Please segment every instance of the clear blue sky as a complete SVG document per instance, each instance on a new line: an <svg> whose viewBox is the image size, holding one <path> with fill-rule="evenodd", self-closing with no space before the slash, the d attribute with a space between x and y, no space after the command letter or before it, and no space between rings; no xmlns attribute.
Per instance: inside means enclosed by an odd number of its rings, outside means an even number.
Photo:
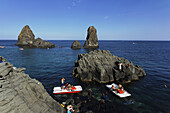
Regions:
<svg viewBox="0 0 170 113"><path fill-rule="evenodd" d="M86 40L87 30L89 26L95 26L97 30L98 38L100 40L170 40L170 0L0 0L0 39L12 39L16 40L21 30L25 25L29 25L36 37L40 37L46 40Z"/></svg>

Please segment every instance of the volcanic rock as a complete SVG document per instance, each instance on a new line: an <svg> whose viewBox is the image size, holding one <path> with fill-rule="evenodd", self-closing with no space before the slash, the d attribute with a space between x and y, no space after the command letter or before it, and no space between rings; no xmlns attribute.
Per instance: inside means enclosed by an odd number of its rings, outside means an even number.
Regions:
<svg viewBox="0 0 170 113"><path fill-rule="evenodd" d="M79 60L75 61L75 67L72 73L73 76L78 78L83 81L90 81L88 82L95 81L101 83L106 83L116 81L127 83L132 81L134 80L138 80L140 76L141 77L142 77L146 75L145 71L138 65L135 66L133 63L124 58L121 58L117 56L112 55L109 50L95 50L88 53L80 54L78 55L78 59ZM122 63L122 69L120 72L118 65L120 63Z"/></svg>
<svg viewBox="0 0 170 113"><path fill-rule="evenodd" d="M44 41L40 38L38 38L33 41L33 46L39 48L51 48L56 46L54 44L47 41Z"/></svg>
<svg viewBox="0 0 170 113"><path fill-rule="evenodd" d="M39 80L31 79L28 75L24 73L25 68L19 68L13 67L13 65L5 61L1 63L0 64L0 112L3 113L64 113L65 111L61 105L50 97L50 96L44 88L41 82L37 81Z"/></svg>
<svg viewBox="0 0 170 113"><path fill-rule="evenodd" d="M81 43L78 41L74 41L72 44L71 48L74 49L81 49Z"/></svg>
<svg viewBox="0 0 170 113"><path fill-rule="evenodd" d="M28 47L33 48L52 48L56 46L52 43L45 41L44 41L40 38L35 39L35 36L32 31L28 25L27 25L25 26L24 26L20 34L19 34L17 43L15 45L19 46L20 47L25 47L30 48Z"/></svg>
<svg viewBox="0 0 170 113"><path fill-rule="evenodd" d="M97 31L94 26L90 26L88 29L88 31L85 43L84 44L83 48L88 48L86 49L91 48L99 48L98 40L97 35Z"/></svg>

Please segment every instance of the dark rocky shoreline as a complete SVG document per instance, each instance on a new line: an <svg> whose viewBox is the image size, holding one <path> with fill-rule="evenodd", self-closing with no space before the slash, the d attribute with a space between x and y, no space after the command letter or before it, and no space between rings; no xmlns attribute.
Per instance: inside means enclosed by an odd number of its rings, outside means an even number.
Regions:
<svg viewBox="0 0 170 113"><path fill-rule="evenodd" d="M18 68L14 67L11 63L7 62L6 63L6 59L0 56L0 60L4 62L1 62L0 65L0 112L3 113L64 113L65 111L62 106L51 97L47 92L42 84L42 83L35 79L31 79L28 75L24 73L25 68Z"/></svg>

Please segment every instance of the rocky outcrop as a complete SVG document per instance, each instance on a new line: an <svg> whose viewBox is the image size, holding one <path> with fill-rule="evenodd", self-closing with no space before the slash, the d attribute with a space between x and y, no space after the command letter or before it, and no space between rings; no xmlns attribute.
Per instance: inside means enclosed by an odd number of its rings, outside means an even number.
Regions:
<svg viewBox="0 0 170 113"><path fill-rule="evenodd" d="M54 44L47 41L44 41L40 38L38 38L33 41L33 46L39 48L51 48L56 46Z"/></svg>
<svg viewBox="0 0 170 113"><path fill-rule="evenodd" d="M71 48L74 49L81 49L81 43L78 41L74 41L72 44Z"/></svg>
<svg viewBox="0 0 170 113"><path fill-rule="evenodd" d="M6 59L1 56L0 57L0 64L2 62L6 62Z"/></svg>
<svg viewBox="0 0 170 113"><path fill-rule="evenodd" d="M24 26L24 27L18 37L18 42L16 44L17 46L22 47L38 48L52 48L56 46L52 43L45 41L44 41L40 38L35 39L35 36L32 31L28 25Z"/></svg>
<svg viewBox="0 0 170 113"><path fill-rule="evenodd" d="M94 26L90 26L88 29L88 31L87 35L86 40L83 47L84 48L88 49L89 48L99 48L98 40L97 35L97 31Z"/></svg>
<svg viewBox="0 0 170 113"><path fill-rule="evenodd" d="M110 51L106 50L95 50L88 53L78 55L78 61L75 61L75 67L72 73L72 75L82 80L83 81L96 81L100 83L106 83L116 81L127 83L132 81L134 80L138 80L140 76L141 77L142 77L146 75L145 71L138 65L135 66L132 62L130 62L126 59L115 56L110 53ZM119 70L118 64L121 63L122 63L122 70Z"/></svg>
<svg viewBox="0 0 170 113"><path fill-rule="evenodd" d="M24 73L25 68L19 68L13 67L13 65L9 63L4 61L5 62L0 63L0 112L3 113L64 113L64 109L63 108L59 103L54 100L50 96L44 88L42 84L38 81L34 79L31 79L28 75Z"/></svg>

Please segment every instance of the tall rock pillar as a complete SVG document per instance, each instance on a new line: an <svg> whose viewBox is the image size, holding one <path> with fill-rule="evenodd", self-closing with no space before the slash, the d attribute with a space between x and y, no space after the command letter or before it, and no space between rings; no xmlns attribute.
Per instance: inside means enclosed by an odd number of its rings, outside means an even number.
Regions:
<svg viewBox="0 0 170 113"><path fill-rule="evenodd" d="M90 26L88 29L87 37L85 42L83 48L88 48L86 49L91 48L99 48L98 40L97 35L97 31L95 27L94 26Z"/></svg>

